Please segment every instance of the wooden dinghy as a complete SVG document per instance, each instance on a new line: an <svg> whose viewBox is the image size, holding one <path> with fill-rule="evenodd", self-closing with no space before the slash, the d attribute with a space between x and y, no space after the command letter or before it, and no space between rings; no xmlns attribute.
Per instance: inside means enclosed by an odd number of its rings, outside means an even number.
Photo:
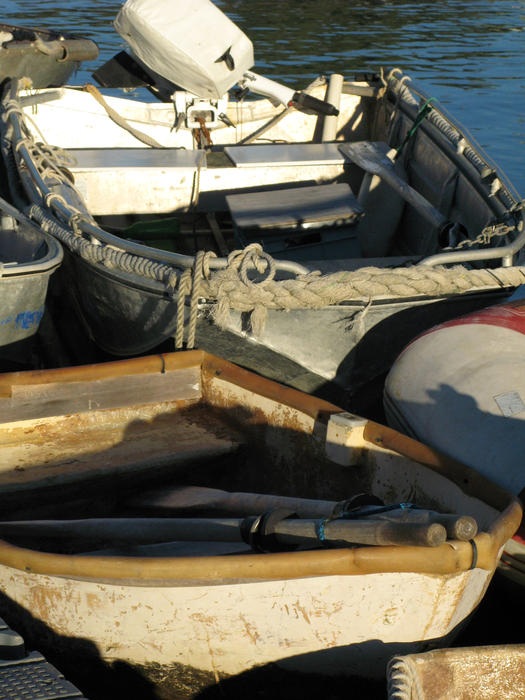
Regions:
<svg viewBox="0 0 525 700"><path fill-rule="evenodd" d="M426 653L395 657L388 664L388 700L469 700L473 698L480 700L510 700L525 697L525 644L503 644L499 645L432 650Z"/></svg>
<svg viewBox="0 0 525 700"><path fill-rule="evenodd" d="M198 84L175 89L179 74L173 69L164 102L151 103L98 94L96 88L48 90L29 95L11 84L3 100L4 159L9 169L10 201L59 238L68 250L62 289L56 294L55 326L68 329L72 314L78 315L97 346L113 356L143 355L175 337L175 348L201 347L307 392L329 392L330 399L353 410L361 408L355 397L370 380L382 378L407 341L433 324L504 299L522 280L524 232L521 200L503 174L447 112L395 68L344 80L335 72L326 84L291 93L290 104L275 106L276 99L237 99L247 73L231 73L235 82L224 99L198 93ZM207 62L197 50L198 74L224 67L220 45L215 46L220 61ZM176 45L168 53L149 47L157 60L181 57ZM177 12L184 5L159 0L159 5ZM151 76L141 80L159 94L159 86ZM320 114L319 105L331 106L338 114ZM43 138L54 148L44 149L33 144ZM220 31L206 39L222 41Z"/></svg>
<svg viewBox="0 0 525 700"><path fill-rule="evenodd" d="M443 643L453 637L482 598L497 564L502 544L514 533L523 514L519 502L483 477L394 430L344 412L332 404L275 383L201 351L189 351L88 366L0 375L0 502L3 510L0 526L0 615L60 666L73 679L107 668L142 688L156 687L161 697L179 697L205 685L257 668L368 678L383 678L389 656Z"/></svg>

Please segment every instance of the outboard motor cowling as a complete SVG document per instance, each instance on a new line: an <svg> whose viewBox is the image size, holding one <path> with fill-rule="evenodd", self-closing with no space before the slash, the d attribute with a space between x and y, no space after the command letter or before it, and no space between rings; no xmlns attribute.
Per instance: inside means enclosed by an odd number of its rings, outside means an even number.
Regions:
<svg viewBox="0 0 525 700"><path fill-rule="evenodd" d="M117 31L126 41L138 59L153 71L175 85L181 87L199 97L217 99L223 97L243 76L254 64L253 45L249 38L222 12L209 0L127 0L116 17L114 24Z"/></svg>

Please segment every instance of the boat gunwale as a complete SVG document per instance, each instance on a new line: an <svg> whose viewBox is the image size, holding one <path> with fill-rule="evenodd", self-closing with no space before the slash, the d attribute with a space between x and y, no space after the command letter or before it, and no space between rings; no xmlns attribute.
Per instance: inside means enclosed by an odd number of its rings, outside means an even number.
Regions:
<svg viewBox="0 0 525 700"><path fill-rule="evenodd" d="M398 304L413 303L431 303L449 299L453 300L457 298L481 294L510 293L516 288L510 284L505 287L494 276L492 284L481 287L474 287L465 291L445 293L430 295L424 292L404 297L396 296L392 293L388 294L377 294L372 299L365 293L360 297L326 305L321 308L332 308L363 307L371 303L375 307ZM101 264L87 260L66 249L66 254L70 255L75 264L80 264L89 268L91 272L96 274L105 279L111 280L127 288L138 289L156 296L160 301L176 304L176 299L167 295L165 283L155 279L144 277L138 273L105 267ZM201 307L217 304L217 299L202 297ZM494 259L502 257L495 247ZM107 351L116 354L115 349L107 347ZM384 270L396 269L385 267ZM166 331L166 338L171 335ZM293 313L293 308L292 310L286 313ZM313 309L316 313L319 309Z"/></svg>
<svg viewBox="0 0 525 700"><path fill-rule="evenodd" d="M161 557L153 559L145 557L89 556L48 553L17 546L0 539L0 564L32 574L106 581L131 585L150 585L154 581L167 585L179 585L183 582L211 581L222 583L226 581L284 579L339 575L360 575L391 572L406 572L440 575L458 574L476 567L490 571L495 570L502 547L518 528L522 517L522 507L518 499L480 474L431 448L390 428L368 420L364 432L364 440L377 448L392 451L447 477L465 493L477 498L500 512L486 532L481 532L471 542L449 541L436 548L405 546L384 546L241 555L190 557ZM342 408L260 376L201 350L191 350L75 367L0 374L0 395L9 396L9 387L62 381L67 382L90 379L101 379L129 374L129 370L143 374L200 366L203 392L205 397L207 383L216 377L264 397L284 404L316 420L326 422L331 414L342 412Z"/></svg>
<svg viewBox="0 0 525 700"><path fill-rule="evenodd" d="M425 118L418 127L429 139L441 149L445 150L447 156L467 178L486 203L491 206L495 214L503 214L509 211L509 206L501 200L501 188L493 195L487 196L487 188L481 181L481 174L472 161L458 153L457 148L451 139L435 124ZM506 192L507 197L514 200L513 205L517 206L521 200L520 196L506 174L499 165L495 163L464 126L448 113L440 101L432 101L432 107L447 124L454 129L479 160L485 165L493 169ZM418 115L419 106L410 104L401 94L399 99L396 88L391 88L393 93L391 103L413 123ZM432 99L427 93L411 83L402 86L415 94L423 100L428 100ZM438 134L443 143L437 142ZM521 219L525 218L522 214Z"/></svg>

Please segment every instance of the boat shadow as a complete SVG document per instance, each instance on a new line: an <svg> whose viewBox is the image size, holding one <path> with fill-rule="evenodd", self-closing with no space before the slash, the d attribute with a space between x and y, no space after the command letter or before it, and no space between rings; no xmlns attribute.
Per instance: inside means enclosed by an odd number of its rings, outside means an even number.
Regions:
<svg viewBox="0 0 525 700"><path fill-rule="evenodd" d="M472 468L508 491L523 499L525 478L523 455L525 448L525 426L523 404L518 392L508 392L492 397L494 409L499 411L500 415L488 410L482 410L473 395L458 392L454 386L443 382L430 389L434 381L431 374L428 378L428 388L418 394L418 400L408 400L409 389L403 397L403 389L387 383L385 387L385 406L389 425L397 430L425 443L452 458ZM480 387L480 397L487 399Z"/></svg>
<svg viewBox="0 0 525 700"><path fill-rule="evenodd" d="M382 406L382 391L385 378L392 365L408 344L422 333L437 325L504 300L506 293L499 295L479 293L472 295L410 305L393 313L385 308L384 312L379 305L375 316L371 309L364 317L364 333L355 344L349 342L350 350L338 366L336 374L332 381L323 384L314 392L322 398L333 401L346 409L380 422L384 422L385 418ZM354 326L358 321L359 310L338 322L347 324L347 330L351 333Z"/></svg>
<svg viewBox="0 0 525 700"><path fill-rule="evenodd" d="M24 638L26 653L36 651L44 655L47 661L54 666L90 700L108 700L112 698L139 698L143 700L158 700L159 696L153 684L130 665L119 660L110 665L104 663L94 643L85 638L60 636L41 620L35 617L27 610L12 600L4 593L0 591L0 616L7 624ZM75 659L72 663L67 657L73 652Z"/></svg>

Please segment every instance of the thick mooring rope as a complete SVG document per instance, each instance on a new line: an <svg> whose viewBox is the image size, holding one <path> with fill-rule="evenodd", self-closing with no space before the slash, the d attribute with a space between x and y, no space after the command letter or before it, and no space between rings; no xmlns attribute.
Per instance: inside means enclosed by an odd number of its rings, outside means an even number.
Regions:
<svg viewBox="0 0 525 700"><path fill-rule="evenodd" d="M264 252L259 244L252 244L241 251L236 251L230 255L228 267L214 272L211 276L201 275L199 296L218 301L213 320L220 326L225 328L229 323L230 310L251 313L252 332L258 336L264 329L268 309L282 310L315 309L351 301L362 301L365 307L375 300L439 297L461 294L483 289L515 287L525 283L525 267L515 267L491 269L469 269L459 265L450 268L419 266L396 268L363 267L354 271L343 271L325 275L315 272L285 280L275 280L273 271L268 260L270 256ZM247 260L267 277L259 282L252 281L246 277Z"/></svg>

